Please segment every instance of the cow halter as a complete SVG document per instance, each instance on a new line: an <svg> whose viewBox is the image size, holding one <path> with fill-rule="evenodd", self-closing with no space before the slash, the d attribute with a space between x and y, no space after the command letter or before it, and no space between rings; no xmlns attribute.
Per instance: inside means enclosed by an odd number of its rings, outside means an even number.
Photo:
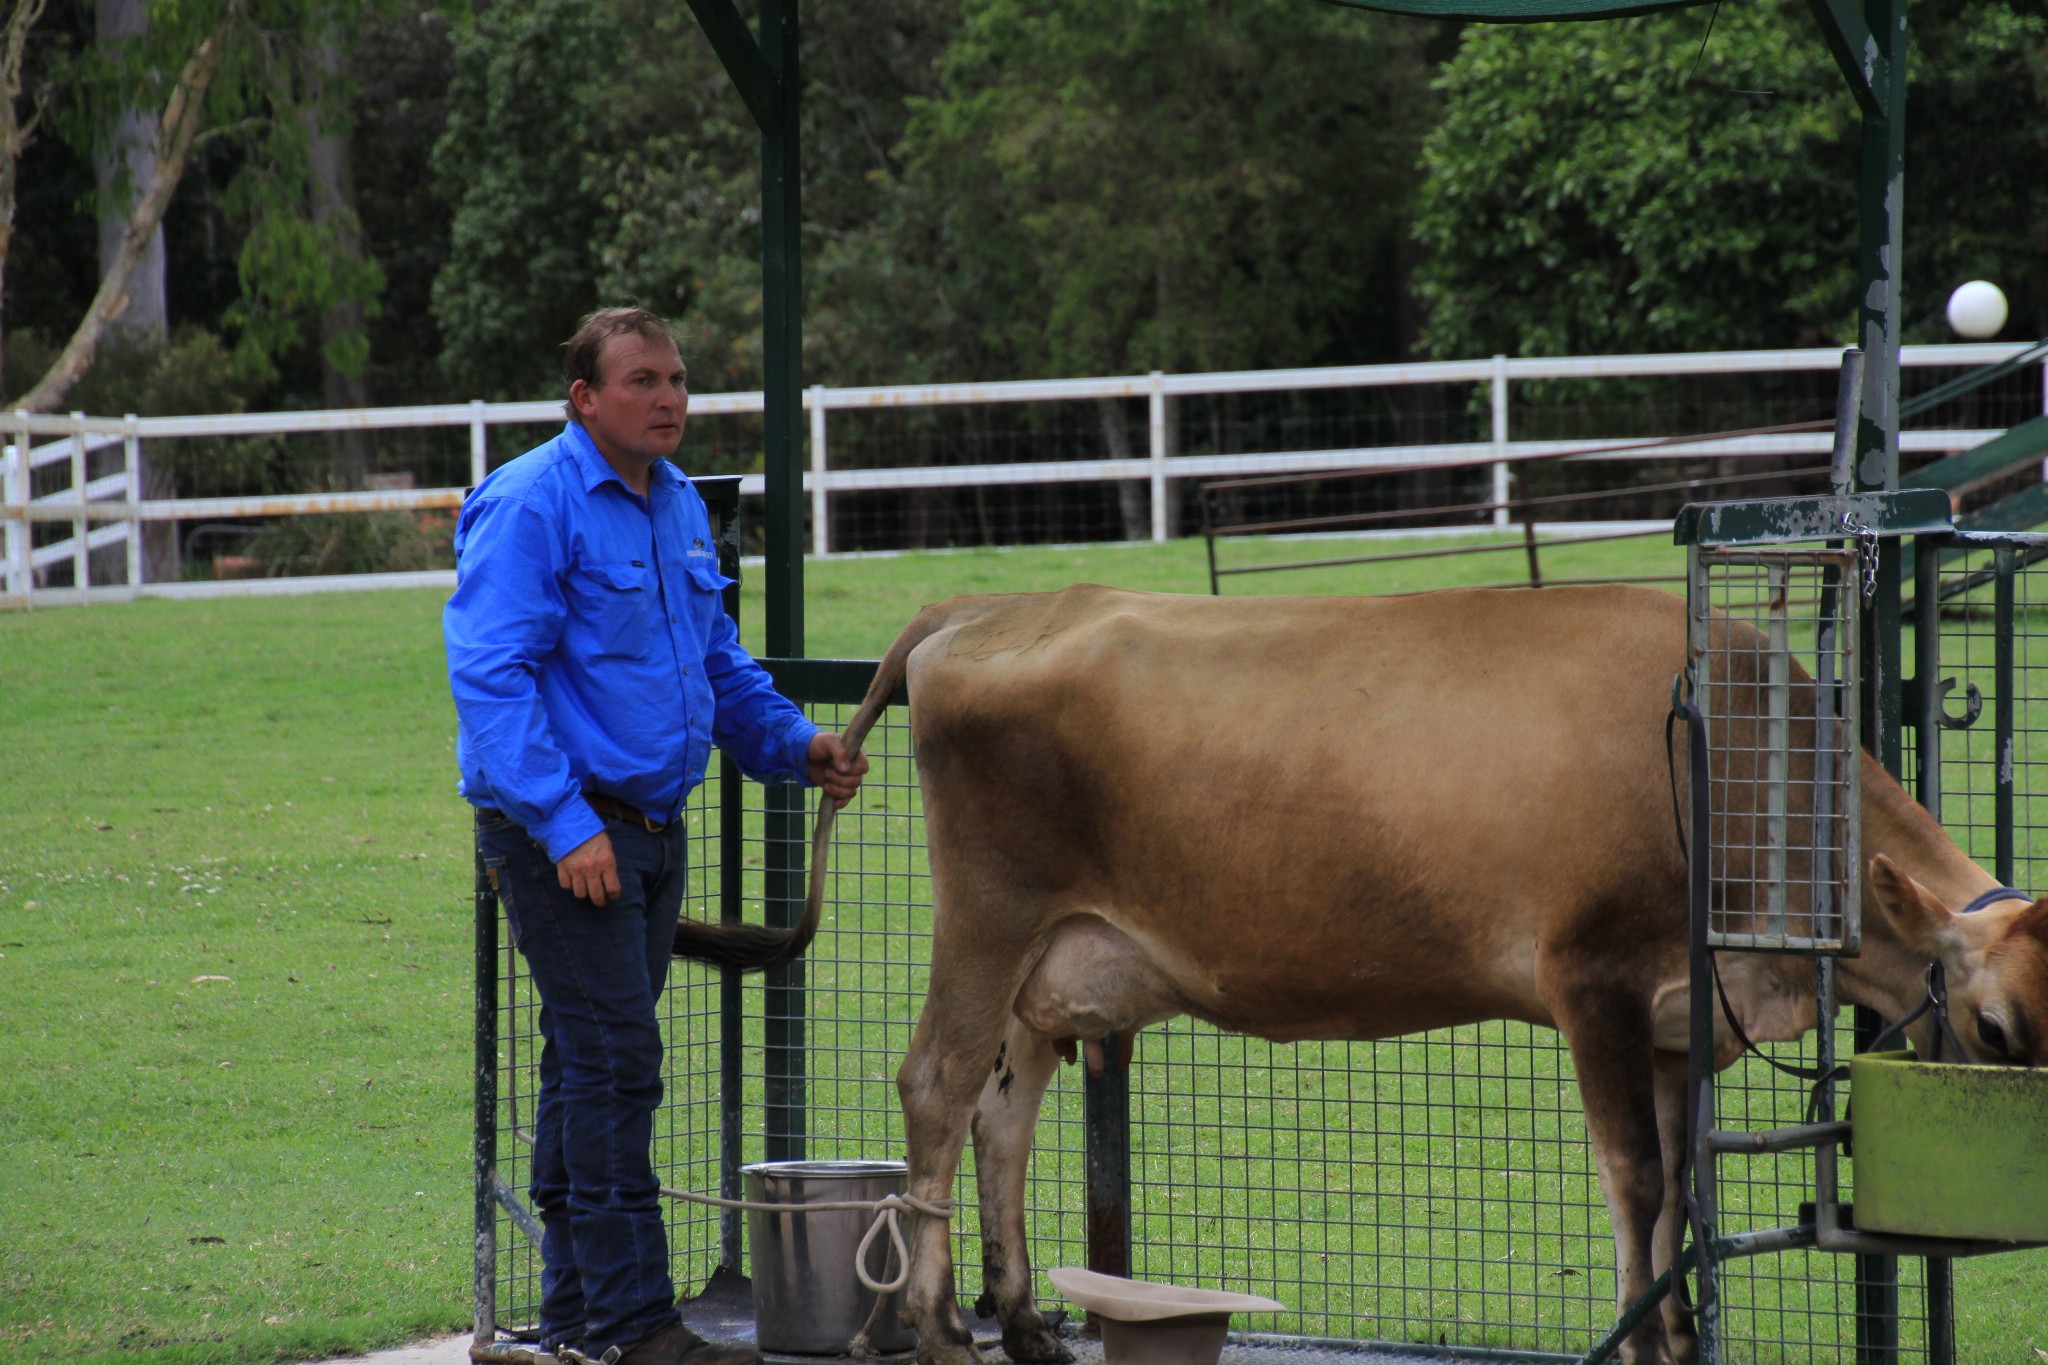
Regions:
<svg viewBox="0 0 2048 1365"><path fill-rule="evenodd" d="M1920 1004L1903 1017L1886 1026L1871 1042L1868 1052L1879 1052L1911 1023L1931 1012L1936 1026L1930 1061L1941 1062L1944 1043L1960 1064L1974 1064L1962 1046L1949 1021L1944 962L1938 957L1928 965L1925 975L1926 993ZM1970 914L2003 900L2024 900L2030 902L2035 898L2018 888L2000 885L1974 898L1957 913Z"/></svg>

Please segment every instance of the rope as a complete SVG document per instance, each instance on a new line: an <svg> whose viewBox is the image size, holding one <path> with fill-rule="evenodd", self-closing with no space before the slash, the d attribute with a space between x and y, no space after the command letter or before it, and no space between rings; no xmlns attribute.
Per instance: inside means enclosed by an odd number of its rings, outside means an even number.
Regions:
<svg viewBox="0 0 2048 1365"><path fill-rule="evenodd" d="M777 1203L731 1199L683 1191L664 1186L659 1191L672 1199L735 1210L781 1214L803 1214L832 1211L873 1211L876 1216L857 1247L854 1270L863 1287L882 1295L904 1289L910 1273L910 1257L900 1226L900 1213L904 1210L949 1221L955 1205L951 1198L931 1202L914 1196L889 1194L878 1200L848 1200L801 1204ZM873 1241L886 1228L900 1269L893 1279L880 1283L869 1276L864 1264Z"/></svg>

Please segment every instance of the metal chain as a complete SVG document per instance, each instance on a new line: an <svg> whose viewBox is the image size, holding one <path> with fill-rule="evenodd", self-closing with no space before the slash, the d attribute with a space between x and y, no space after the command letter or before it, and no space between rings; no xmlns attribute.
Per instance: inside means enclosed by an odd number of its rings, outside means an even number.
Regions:
<svg viewBox="0 0 2048 1365"><path fill-rule="evenodd" d="M1853 515L1845 512L1842 516L1840 529L1856 546L1861 573L1861 597L1866 606L1872 601L1877 587L1878 557L1880 536L1876 529L1855 519Z"/></svg>

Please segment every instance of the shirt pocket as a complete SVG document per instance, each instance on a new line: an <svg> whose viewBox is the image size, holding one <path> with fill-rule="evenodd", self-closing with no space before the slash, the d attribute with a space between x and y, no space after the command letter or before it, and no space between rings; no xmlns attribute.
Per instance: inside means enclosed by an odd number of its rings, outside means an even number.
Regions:
<svg viewBox="0 0 2048 1365"><path fill-rule="evenodd" d="M644 565L620 562L579 564L568 576L568 593L572 614L603 654L639 657L647 652L655 600L653 571Z"/></svg>
<svg viewBox="0 0 2048 1365"><path fill-rule="evenodd" d="M686 573L696 588L714 593L720 593L737 580L726 577L718 570L715 560L692 558L685 563Z"/></svg>

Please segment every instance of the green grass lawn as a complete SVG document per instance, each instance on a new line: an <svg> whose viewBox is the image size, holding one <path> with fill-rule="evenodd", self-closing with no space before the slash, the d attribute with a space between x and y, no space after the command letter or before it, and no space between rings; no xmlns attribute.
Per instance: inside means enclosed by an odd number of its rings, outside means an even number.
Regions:
<svg viewBox="0 0 2048 1365"><path fill-rule="evenodd" d="M453 719L440 659L438 593L387 592L194 603L158 602L0 615L0 751L9 775L0 815L0 1151L0 1342L14 1358L258 1362L369 1348L466 1326L468 1316L471 919L467 813L454 794ZM1207 591L1203 544L966 552L819 562L807 569L808 653L873 658L922 603L963 592L1038 590L1086 580L1161 591ZM1961 1264L1963 1361L2025 1361L2047 1341L2048 1259L2037 1253ZM1396 591L1515 577L1522 558L1510 554L1234 577L1226 592ZM1678 573L1680 552L1653 540L1545 551L1545 577ZM1357 541L1232 545L1229 564L1358 553ZM748 639L759 640L760 574L747 587Z"/></svg>

